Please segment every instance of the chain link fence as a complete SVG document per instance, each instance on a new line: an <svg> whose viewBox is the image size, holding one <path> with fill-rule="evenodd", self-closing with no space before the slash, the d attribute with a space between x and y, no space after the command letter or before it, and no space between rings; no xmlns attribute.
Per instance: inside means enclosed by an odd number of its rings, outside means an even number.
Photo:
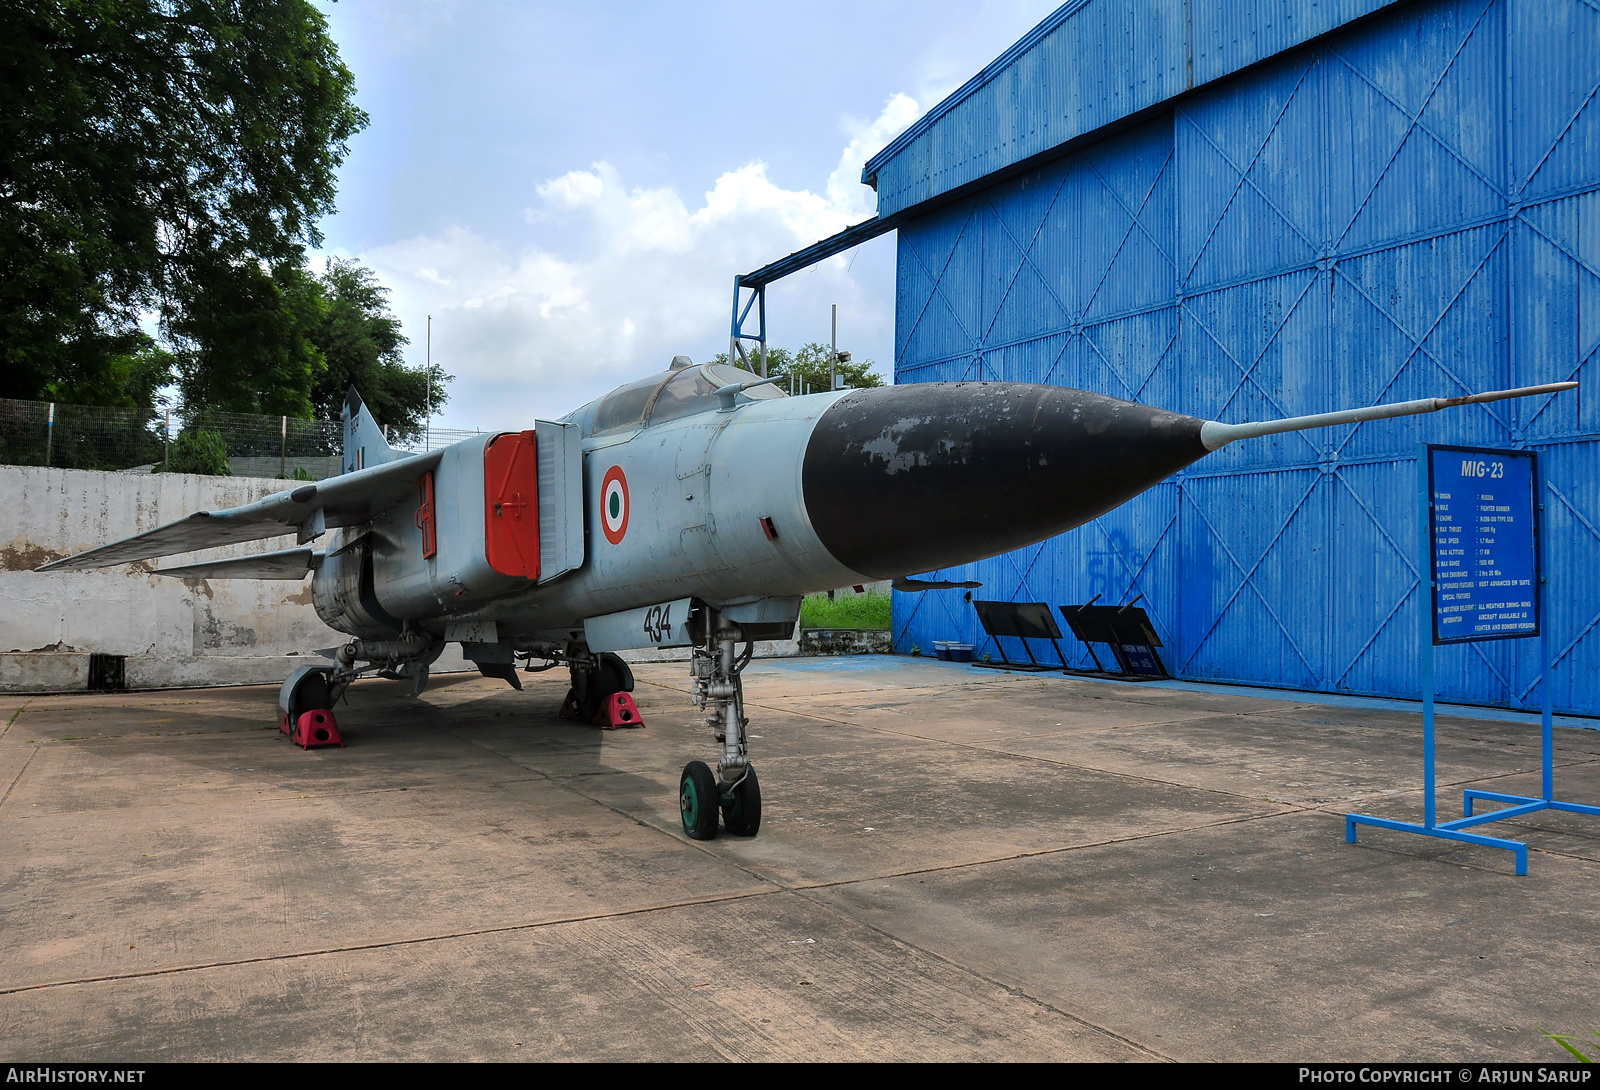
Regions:
<svg viewBox="0 0 1600 1090"><path fill-rule="evenodd" d="M225 473L236 476L314 480L336 475L342 470L342 422L222 412L192 414L0 399L0 464L120 471L175 471ZM391 439L395 448L415 453L442 448L481 432L471 429L430 428L413 440Z"/></svg>

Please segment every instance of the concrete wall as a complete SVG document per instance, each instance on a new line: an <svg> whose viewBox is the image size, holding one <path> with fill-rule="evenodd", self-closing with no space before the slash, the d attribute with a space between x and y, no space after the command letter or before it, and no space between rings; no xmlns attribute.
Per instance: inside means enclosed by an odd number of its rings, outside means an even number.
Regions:
<svg viewBox="0 0 1600 1090"><path fill-rule="evenodd" d="M253 501L284 487L280 480L176 474L141 474L0 465L0 691L60 691L86 688L90 652L126 655L126 683L129 689L279 682L315 649L338 646L347 638L324 625L311 607L310 581L226 580L179 580L151 574L154 567L179 563L175 558L86 572L35 573L37 565L164 524L197 510L232 507ZM293 535L190 555L193 560L246 555L294 546ZM454 644L434 667L437 672L465 667Z"/></svg>

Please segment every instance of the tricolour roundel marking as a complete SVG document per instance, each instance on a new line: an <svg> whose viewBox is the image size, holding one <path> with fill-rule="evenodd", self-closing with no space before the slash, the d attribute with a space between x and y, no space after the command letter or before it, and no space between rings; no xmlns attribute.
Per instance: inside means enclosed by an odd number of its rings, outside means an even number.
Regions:
<svg viewBox="0 0 1600 1090"><path fill-rule="evenodd" d="M614 466L606 472L602 485L601 504L602 526L605 537L613 545L620 544L626 533L629 517L629 499L626 478L620 467Z"/></svg>

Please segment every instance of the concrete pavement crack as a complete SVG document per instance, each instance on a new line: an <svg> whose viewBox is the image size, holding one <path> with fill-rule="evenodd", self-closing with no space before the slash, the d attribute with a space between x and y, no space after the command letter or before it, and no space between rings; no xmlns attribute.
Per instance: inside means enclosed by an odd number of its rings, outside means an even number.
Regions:
<svg viewBox="0 0 1600 1090"><path fill-rule="evenodd" d="M9 718L6 723L3 729L0 729L0 738L3 738L5 735L36 698L30 698L17 708Z"/></svg>
<svg viewBox="0 0 1600 1090"><path fill-rule="evenodd" d="M0 987L0 996L56 988L154 977L245 965L270 963L356 952L400 948L474 937L520 932L600 920L619 919L653 913L767 896L784 891L777 888L675 902L610 912L586 914L533 922L426 935L404 938L234 959L224 959L124 973L116 973L4 987Z"/></svg>
<svg viewBox="0 0 1600 1090"><path fill-rule="evenodd" d="M40 747L35 747L30 752L17 774L3 795L0 795L0 806L6 802L20 782L32 761L40 751Z"/></svg>
<svg viewBox="0 0 1600 1090"><path fill-rule="evenodd" d="M846 918L853 923L886 939L946 965L977 980L981 980L1037 1007L1102 1035L1109 1037L1153 1058L1168 1062L1178 1062L1173 1058L1105 1026L1101 1025L1031 994L1021 987L1008 984L938 952L848 913L815 897L806 896L810 889L796 890L796 894L818 908Z"/></svg>

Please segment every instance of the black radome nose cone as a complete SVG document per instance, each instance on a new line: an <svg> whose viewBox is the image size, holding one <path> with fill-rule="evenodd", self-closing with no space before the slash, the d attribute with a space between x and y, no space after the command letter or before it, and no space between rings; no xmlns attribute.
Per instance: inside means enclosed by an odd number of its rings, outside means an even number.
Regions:
<svg viewBox="0 0 1600 1090"><path fill-rule="evenodd" d="M933 571L989 557L1060 534L1114 508L1206 454L1199 419L1072 388L1014 383L927 383L858 390L842 398L822 414L810 438L803 466L803 493L812 525L831 554L851 569L880 579Z"/></svg>

